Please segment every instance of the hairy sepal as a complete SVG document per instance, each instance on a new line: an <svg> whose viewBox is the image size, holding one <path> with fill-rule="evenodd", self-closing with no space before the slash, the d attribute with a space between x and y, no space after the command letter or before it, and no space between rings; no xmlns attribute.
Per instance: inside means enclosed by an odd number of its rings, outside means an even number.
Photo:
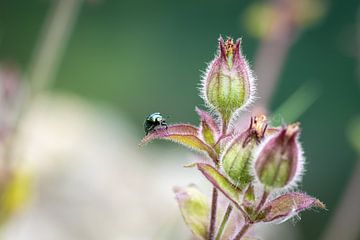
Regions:
<svg viewBox="0 0 360 240"><path fill-rule="evenodd" d="M262 218L261 221L266 222L270 222L278 220L281 222L283 222L291 218L296 215L300 212L312 208L316 208L325 209L325 205L319 200L304 193L298 192L287 193L282 195L267 203L259 215Z"/></svg>
<svg viewBox="0 0 360 240"><path fill-rule="evenodd" d="M156 139L169 140L183 145L191 149L207 153L212 160L217 161L217 155L211 147L198 137L198 129L192 125L184 124L178 124L174 125L170 125L167 129L163 128L164 129L159 129L150 133L143 138L140 143L140 146L144 145Z"/></svg>
<svg viewBox="0 0 360 240"><path fill-rule="evenodd" d="M198 114L200 118L199 137L203 140L208 144L211 146L213 146L218 138L220 134L220 131L218 126L214 118L207 112L200 109L196 107L196 109L195 109Z"/></svg>
<svg viewBox="0 0 360 240"><path fill-rule="evenodd" d="M233 202L238 208L241 200L240 195L241 197L241 190L235 186L223 175L216 169L212 166L208 164L200 163L196 163L197 167L208 180L219 190L232 202Z"/></svg>

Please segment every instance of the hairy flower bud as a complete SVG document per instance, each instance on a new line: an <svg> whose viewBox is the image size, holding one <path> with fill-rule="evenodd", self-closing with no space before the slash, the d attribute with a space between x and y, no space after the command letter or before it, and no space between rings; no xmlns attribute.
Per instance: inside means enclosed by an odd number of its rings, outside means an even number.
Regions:
<svg viewBox="0 0 360 240"><path fill-rule="evenodd" d="M262 115L251 119L250 127L244 132L237 137L228 145L223 154L221 160L222 166L224 170L236 185L244 186L249 183L252 179L252 177L249 170L252 157L253 157L253 150L264 136L267 126L266 116Z"/></svg>
<svg viewBox="0 0 360 240"><path fill-rule="evenodd" d="M219 40L219 53L209 66L203 80L203 97L205 102L219 112L225 126L228 124L234 112L245 107L251 100L254 94L252 73L246 60L242 54L240 48L240 39L237 40L235 44L231 38L227 39L225 43L221 37Z"/></svg>
<svg viewBox="0 0 360 240"><path fill-rule="evenodd" d="M258 179L267 189L280 188L285 188L290 187L296 183L303 170L303 158L301 146L298 141L298 137L300 129L298 124L292 124L282 129L279 133L272 135L260 145L255 158L255 174Z"/></svg>

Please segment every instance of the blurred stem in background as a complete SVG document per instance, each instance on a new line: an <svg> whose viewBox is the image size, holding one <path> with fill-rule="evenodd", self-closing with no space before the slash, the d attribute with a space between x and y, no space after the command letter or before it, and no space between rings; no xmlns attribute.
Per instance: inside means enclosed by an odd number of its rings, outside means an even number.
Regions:
<svg viewBox="0 0 360 240"><path fill-rule="evenodd" d="M345 191L341 198L333 216L323 234L322 239L325 240L334 240L339 239L350 240L357 239L360 234L360 210L359 206L360 200L360 117L353 119L348 129L348 133L349 141L357 152L358 158L355 164L353 172ZM357 40L358 72L359 76L358 80L360 80L360 5L357 12Z"/></svg>
<svg viewBox="0 0 360 240"><path fill-rule="evenodd" d="M256 73L258 80L257 86L258 90L258 96L262 96L256 102L254 112L259 113L268 112L271 99L277 84L280 78L281 72L290 49L303 29L315 24L322 19L326 11L326 7L322 0L303 0L299 1L285 0L272 0L253 3L245 12L244 21L249 34L260 39L261 43L255 57L255 67L254 72ZM294 121L314 103L318 95L317 89L308 83L298 90L280 107L275 116L280 115L287 121ZM303 101L305 101L297 111L288 108Z"/></svg>
<svg viewBox="0 0 360 240"><path fill-rule="evenodd" d="M273 24L268 28L272 28L263 38L256 55L255 62L254 71L257 75L258 79L258 95L262 97L257 102L257 106L264 109L268 109L271 98L273 94L290 47L293 45L295 38L295 34L298 29L293 19L292 5L291 0L276 0L272 2L274 11L277 17L274 19Z"/></svg>
<svg viewBox="0 0 360 240"><path fill-rule="evenodd" d="M360 231L360 210L359 206L360 200L360 133L360 116L353 120L348 129L348 135L350 142L354 148L357 152L358 158L348 184L339 202L338 206L335 210L332 218L322 237L323 240L335 240L339 239L350 240L356 239L359 235Z"/></svg>
<svg viewBox="0 0 360 240"><path fill-rule="evenodd" d="M76 21L83 0L55 0L46 19L43 28L32 57L28 74L32 86L32 95L35 95L48 87L53 82L60 64L63 54Z"/></svg>
<svg viewBox="0 0 360 240"><path fill-rule="evenodd" d="M294 122L298 120L300 116L304 114L318 98L320 94L319 88L312 83L305 83L298 89L282 104L274 111L270 119L273 126L279 126L285 123Z"/></svg>
<svg viewBox="0 0 360 240"><path fill-rule="evenodd" d="M262 96L256 102L255 111L264 111L268 110L270 102L278 81L289 51L291 47L295 42L302 30L319 22L326 12L326 6L322 0L304 0L300 1L284 0L271 0L253 3L245 13L244 20L249 33L255 37L260 38L261 42L255 58L254 72L256 73L258 81L257 85L258 91L258 96ZM309 99L308 107L311 101Z"/></svg>
<svg viewBox="0 0 360 240"><path fill-rule="evenodd" d="M16 141L17 132L23 118L26 114L26 111L30 109L32 102L37 95L48 88L54 79L60 64L62 57L70 36L83 0L55 0L50 8L46 18L32 57L29 66L27 77L29 78L30 86L30 91L28 95L28 99L24 102L18 118L5 150L5 159L12 159L13 146Z"/></svg>
<svg viewBox="0 0 360 240"><path fill-rule="evenodd" d="M14 94L15 102L19 103L19 109L16 109L16 118L7 126L5 126L6 135L3 140L3 152L1 169L0 174L0 224L4 222L16 211L22 206L28 197L29 187L29 175L22 172L21 165L15 163L15 160L20 161L19 156L15 159L13 151L17 143L19 129L27 112L31 107L33 101L37 95L48 88L55 76L72 30L83 0L57 0L52 2L49 12L44 22L44 25L31 60L29 65L28 76L30 84L30 89L26 88L24 81L19 82L17 94ZM31 92L23 92L28 89ZM19 80L21 77L12 80ZM12 72L16 73L16 69ZM2 81L8 80L4 78Z"/></svg>

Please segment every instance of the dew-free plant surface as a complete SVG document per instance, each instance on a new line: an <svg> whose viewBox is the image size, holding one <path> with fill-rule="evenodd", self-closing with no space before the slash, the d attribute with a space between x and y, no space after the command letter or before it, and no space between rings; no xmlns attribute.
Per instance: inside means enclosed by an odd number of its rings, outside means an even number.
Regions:
<svg viewBox="0 0 360 240"><path fill-rule="evenodd" d="M312 208L325 208L324 204L319 200L304 193L295 190L303 175L304 159L303 150L299 141L300 129L299 123L290 124L279 127L271 127L265 115L260 115L249 117L247 126L244 130L236 121L253 101L255 93L255 80L248 63L242 53L240 48L241 42L239 38L235 43L230 37L225 41L220 37L218 52L214 60L210 63L201 83L201 95L209 111L196 108L200 121L199 127L186 124L177 124L154 128L142 139L141 146L156 139L165 139L181 144L206 156L206 160L197 162L190 165L197 168L202 175L212 184L213 188L210 200L194 184L186 187L175 187L174 191L184 220L196 238L205 240L235 239L253 239L257 235L249 230L254 225L260 223L282 223L297 215L301 211ZM220 201L219 194L223 195L227 201Z"/></svg>

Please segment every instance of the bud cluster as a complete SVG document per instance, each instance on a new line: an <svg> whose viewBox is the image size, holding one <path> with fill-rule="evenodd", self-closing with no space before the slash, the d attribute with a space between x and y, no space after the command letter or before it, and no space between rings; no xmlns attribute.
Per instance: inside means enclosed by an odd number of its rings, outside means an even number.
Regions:
<svg viewBox="0 0 360 240"><path fill-rule="evenodd" d="M260 222L271 222L279 219L286 220L303 210L313 207L325 208L323 204L318 200L303 193L289 192L300 179L303 172L304 159L302 148L299 141L300 128L298 123L276 128L270 126L265 115L251 117L248 129L230 129L229 125L244 108L252 101L254 94L254 80L249 66L240 49L240 38L235 42L230 38L225 41L220 37L218 54L209 66L202 82L202 96L205 102L217 114L216 118L210 113L196 108L200 121L199 127L183 124L170 125L165 128L157 129L152 131L143 138L142 144L158 139L170 140L203 153L211 160L204 163L203 161L188 165L196 167L214 187L211 208L194 186L186 188L177 188L176 193L178 202L185 221L196 237L200 239L241 239L251 225ZM227 198L228 206L225 212L224 206L218 206L224 213L222 224L216 232L217 200L217 191L221 192ZM237 213L242 215L242 220L229 218L233 207ZM284 194L275 199L269 198L280 193ZM241 229L237 234L234 229Z"/></svg>

